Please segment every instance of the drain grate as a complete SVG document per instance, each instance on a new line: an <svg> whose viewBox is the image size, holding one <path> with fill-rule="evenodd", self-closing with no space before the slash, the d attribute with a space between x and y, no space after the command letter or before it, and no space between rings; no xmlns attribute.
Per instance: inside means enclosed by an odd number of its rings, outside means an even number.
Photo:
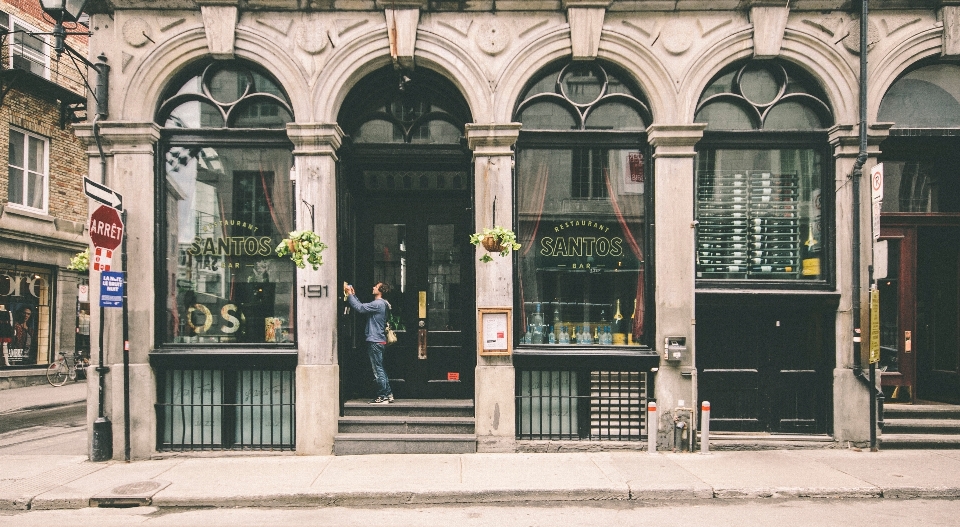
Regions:
<svg viewBox="0 0 960 527"><path fill-rule="evenodd" d="M149 506L152 502L152 496L170 484L169 482L154 480L147 480L121 485L91 498L90 507L111 508L121 508L143 506Z"/></svg>

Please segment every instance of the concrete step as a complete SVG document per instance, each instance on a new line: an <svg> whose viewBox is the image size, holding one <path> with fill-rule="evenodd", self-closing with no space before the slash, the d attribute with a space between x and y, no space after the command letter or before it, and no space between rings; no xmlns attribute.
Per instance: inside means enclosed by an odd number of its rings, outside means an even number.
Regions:
<svg viewBox="0 0 960 527"><path fill-rule="evenodd" d="M375 405L369 404L369 400L363 399L345 401L343 411L344 416L397 416L420 417L474 417L474 402L469 399L464 400L438 399L397 399L393 403L384 405Z"/></svg>
<svg viewBox="0 0 960 527"><path fill-rule="evenodd" d="M339 419L338 431L342 434L366 433L371 434L475 434L475 419L471 417L422 417L400 416L346 416Z"/></svg>
<svg viewBox="0 0 960 527"><path fill-rule="evenodd" d="M475 453L477 439L475 434L339 434L335 436L334 455L396 454L408 454L419 453L444 454Z"/></svg>
<svg viewBox="0 0 960 527"><path fill-rule="evenodd" d="M710 450L725 451L787 450L800 450L833 448L838 444L831 436L825 435L751 433L723 432L711 432L709 438L710 442L709 446ZM697 448L698 449L703 437L698 437Z"/></svg>
<svg viewBox="0 0 960 527"><path fill-rule="evenodd" d="M960 449L960 434L892 434L884 432L879 438L879 442L882 448L887 449Z"/></svg>
<svg viewBox="0 0 960 527"><path fill-rule="evenodd" d="M884 405L884 420L901 419L960 419L960 406L956 405L942 404L901 404L893 403Z"/></svg>
<svg viewBox="0 0 960 527"><path fill-rule="evenodd" d="M893 419L889 419L885 418L885 422L883 430L884 434L953 434L960 435L960 420L950 419L905 419L901 418Z"/></svg>

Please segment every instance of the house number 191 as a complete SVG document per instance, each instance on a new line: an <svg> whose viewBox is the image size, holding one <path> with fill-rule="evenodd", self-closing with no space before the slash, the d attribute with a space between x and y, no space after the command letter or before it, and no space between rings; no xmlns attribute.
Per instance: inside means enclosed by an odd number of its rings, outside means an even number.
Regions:
<svg viewBox="0 0 960 527"><path fill-rule="evenodd" d="M329 296L328 285L307 285L301 287L303 296L310 298L321 298Z"/></svg>

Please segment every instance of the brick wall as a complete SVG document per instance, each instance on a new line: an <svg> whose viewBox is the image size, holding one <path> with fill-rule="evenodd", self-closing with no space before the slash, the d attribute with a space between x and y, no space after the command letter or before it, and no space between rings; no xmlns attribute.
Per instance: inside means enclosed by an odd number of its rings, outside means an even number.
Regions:
<svg viewBox="0 0 960 527"><path fill-rule="evenodd" d="M60 104L54 100L48 100L14 88L2 100L0 107L0 161L6 164L9 158L9 128L16 127L43 136L49 140L49 194L48 215L85 224L87 216L87 200L83 192L82 176L87 174L88 164L85 150L74 134L72 126L68 125L64 129L60 129ZM42 11L38 0L0 0L0 9L39 29L49 31L52 27L50 20ZM67 42L85 57L88 40L86 36L70 36ZM0 204L8 201L8 178L3 175L0 179ZM59 83L77 93L86 94L85 88L67 81ZM67 57L63 56L60 69L68 68ZM8 67L9 56L3 56L3 68ZM63 80L51 74L51 80L58 82ZM58 67L55 63L51 63L51 71ZM74 77L78 77L74 69Z"/></svg>

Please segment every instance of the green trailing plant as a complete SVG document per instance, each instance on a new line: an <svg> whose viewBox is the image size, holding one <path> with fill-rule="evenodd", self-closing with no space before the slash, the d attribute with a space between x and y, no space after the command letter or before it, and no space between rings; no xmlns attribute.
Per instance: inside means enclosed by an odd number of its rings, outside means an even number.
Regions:
<svg viewBox="0 0 960 527"><path fill-rule="evenodd" d="M474 245L481 245L489 252L499 252L502 257L506 257L512 249L515 251L521 248L521 244L518 244L516 234L511 230L497 225L492 228L484 228L481 232L475 233L470 235L470 242ZM484 254L479 260L484 263L492 261L490 254Z"/></svg>
<svg viewBox="0 0 960 527"><path fill-rule="evenodd" d="M71 260L67 268L70 270L81 272L86 272L89 268L89 260L90 254L89 247L83 251L77 253Z"/></svg>
<svg viewBox="0 0 960 527"><path fill-rule="evenodd" d="M308 262L314 270L318 270L319 266L323 264L321 253L328 246L321 241L319 236L311 230L291 231L288 238L284 238L277 246L275 250L277 256L282 257L289 255L290 259L294 262L297 267L303 269Z"/></svg>

